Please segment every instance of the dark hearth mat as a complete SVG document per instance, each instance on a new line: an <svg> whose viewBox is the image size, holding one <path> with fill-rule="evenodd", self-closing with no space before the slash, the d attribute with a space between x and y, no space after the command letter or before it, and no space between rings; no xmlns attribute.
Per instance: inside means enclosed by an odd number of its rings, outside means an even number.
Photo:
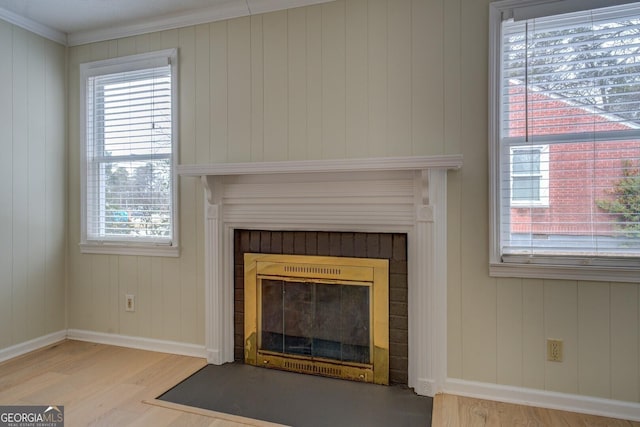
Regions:
<svg viewBox="0 0 640 427"><path fill-rule="evenodd" d="M349 427L362 426L427 427L431 425L432 398L417 395L410 389L398 386L383 386L294 373L256 367L239 363L230 363L219 366L209 364L162 395L158 399L170 402L297 427Z"/></svg>

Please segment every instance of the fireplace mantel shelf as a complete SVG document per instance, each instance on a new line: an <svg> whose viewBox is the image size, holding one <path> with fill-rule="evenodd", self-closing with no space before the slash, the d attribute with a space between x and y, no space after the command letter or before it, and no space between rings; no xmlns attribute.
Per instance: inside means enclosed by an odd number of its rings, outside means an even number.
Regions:
<svg viewBox="0 0 640 427"><path fill-rule="evenodd" d="M372 171L387 171L441 169L459 169L462 165L462 155L439 155L435 156L388 157L378 158L348 159L316 160L261 162L231 163L196 164L182 164L177 167L178 174L187 177L271 174L294 173L306 173Z"/></svg>

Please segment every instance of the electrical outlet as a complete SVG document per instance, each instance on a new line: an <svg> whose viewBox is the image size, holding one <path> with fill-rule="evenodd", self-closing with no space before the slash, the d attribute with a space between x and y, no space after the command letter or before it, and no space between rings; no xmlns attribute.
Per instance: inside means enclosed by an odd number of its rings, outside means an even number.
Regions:
<svg viewBox="0 0 640 427"><path fill-rule="evenodd" d="M547 339L547 361L559 362L563 362L563 341L556 339Z"/></svg>
<svg viewBox="0 0 640 427"><path fill-rule="evenodd" d="M125 295L125 310L129 312L134 312L135 310L135 295L130 294L126 294L128 295Z"/></svg>

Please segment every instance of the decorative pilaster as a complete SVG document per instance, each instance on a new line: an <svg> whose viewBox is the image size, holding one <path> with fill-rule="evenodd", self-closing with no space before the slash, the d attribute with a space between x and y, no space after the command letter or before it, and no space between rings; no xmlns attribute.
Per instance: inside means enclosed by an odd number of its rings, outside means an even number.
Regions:
<svg viewBox="0 0 640 427"><path fill-rule="evenodd" d="M233 361L233 357L228 356L229 351L228 344L224 338L229 327L233 328L233 323L229 322L227 314L228 310L225 296L226 292L223 267L224 241L221 237L223 224L221 220L222 207L220 178L212 176L202 176L202 181L205 191L205 223L204 227L205 237L205 314L206 318L205 333L205 343L208 363L219 364Z"/></svg>

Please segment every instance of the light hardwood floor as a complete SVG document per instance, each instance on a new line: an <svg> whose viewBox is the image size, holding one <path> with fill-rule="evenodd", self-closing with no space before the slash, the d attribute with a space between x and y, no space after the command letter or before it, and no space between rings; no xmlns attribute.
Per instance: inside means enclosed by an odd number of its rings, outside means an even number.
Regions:
<svg viewBox="0 0 640 427"><path fill-rule="evenodd" d="M640 427L640 422L634 422L609 418L579 414L571 412L552 410L535 407L497 402L451 395L436 395L432 422L434 427L462 427L501 426L510 427L514 426L541 427L545 426L588 427Z"/></svg>
<svg viewBox="0 0 640 427"><path fill-rule="evenodd" d="M214 427L269 426L273 424L201 410L157 402L153 399L205 365L205 359L166 354L77 341L65 341L58 344L0 364L0 405L56 404L65 406L65 425L69 427L82 426L206 426ZM433 426L457 427L478 426L629 426L640 427L640 423L542 409L446 395L437 395L434 404Z"/></svg>

